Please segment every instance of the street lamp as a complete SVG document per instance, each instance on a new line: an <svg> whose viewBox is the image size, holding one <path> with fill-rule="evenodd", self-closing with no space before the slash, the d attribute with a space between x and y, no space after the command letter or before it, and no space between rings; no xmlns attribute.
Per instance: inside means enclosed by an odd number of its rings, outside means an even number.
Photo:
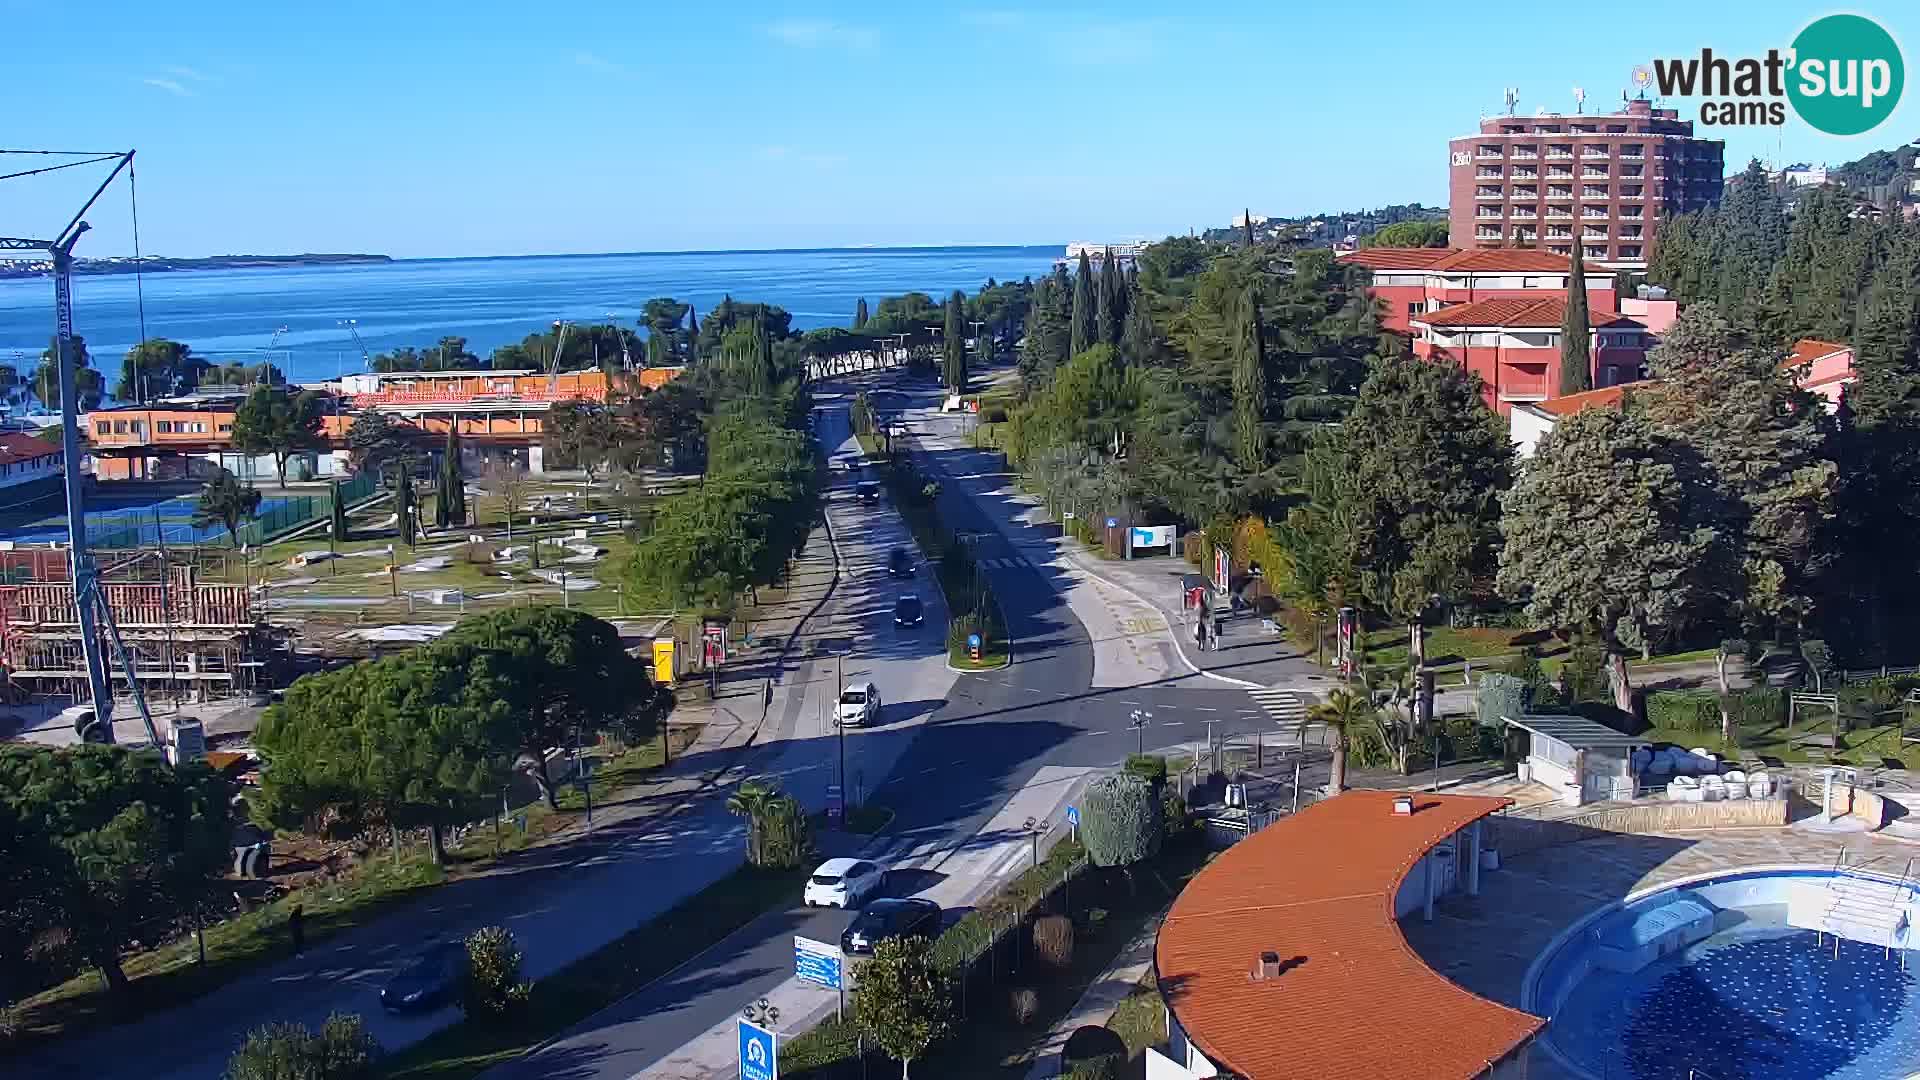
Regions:
<svg viewBox="0 0 1920 1080"><path fill-rule="evenodd" d="M1030 837L1032 844L1033 867L1037 868L1040 862L1038 850L1038 844L1040 839L1047 831L1046 827L1030 816L1025 819L1023 827Z"/></svg>
<svg viewBox="0 0 1920 1080"><path fill-rule="evenodd" d="M1152 722L1154 715L1151 711L1140 709L1134 709L1131 713L1129 727L1137 733L1137 754L1144 755L1144 732L1148 725Z"/></svg>

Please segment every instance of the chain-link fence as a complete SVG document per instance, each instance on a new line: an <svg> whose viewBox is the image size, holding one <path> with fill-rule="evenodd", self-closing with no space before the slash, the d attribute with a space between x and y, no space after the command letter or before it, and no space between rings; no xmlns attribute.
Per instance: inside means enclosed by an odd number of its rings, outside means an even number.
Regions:
<svg viewBox="0 0 1920 1080"><path fill-rule="evenodd" d="M89 512L87 516L88 546L96 550L130 549L160 545L181 546L228 542L225 526L216 521L197 526L193 520L198 507L198 495L187 494L143 507ZM330 494L264 496L255 517L241 524L234 537L239 544L258 546L270 537L331 514L332 500ZM363 472L339 484L341 501L350 505L371 496L379 480L372 472ZM66 537L62 522L57 539Z"/></svg>

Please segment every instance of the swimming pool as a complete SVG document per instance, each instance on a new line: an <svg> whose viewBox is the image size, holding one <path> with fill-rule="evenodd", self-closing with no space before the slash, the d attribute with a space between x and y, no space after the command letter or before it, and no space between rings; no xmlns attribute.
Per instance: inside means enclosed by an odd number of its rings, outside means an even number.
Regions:
<svg viewBox="0 0 1920 1080"><path fill-rule="evenodd" d="M1560 935L1532 964L1523 992L1523 1008L1551 1019L1540 1042L1562 1065L1596 1080L1747 1080L1814 1077L1838 1080L1886 1080L1920 1073L1920 965L1903 964L1905 949L1835 937L1817 929L1830 888L1872 890L1888 938L1904 943L1920 904L1915 888L1896 879L1829 869L1782 867L1742 870L1666 885L1596 911ZM1874 930L1849 924L1848 933L1871 938Z"/></svg>

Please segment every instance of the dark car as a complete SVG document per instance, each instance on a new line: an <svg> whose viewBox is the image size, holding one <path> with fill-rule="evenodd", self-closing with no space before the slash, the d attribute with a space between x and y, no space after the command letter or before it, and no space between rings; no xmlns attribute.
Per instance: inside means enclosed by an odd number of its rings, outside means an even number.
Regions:
<svg viewBox="0 0 1920 1080"><path fill-rule="evenodd" d="M459 996L460 984L467 971L468 955L464 942L455 941L433 944L394 975L380 991L381 1005L389 1011L424 1011L455 1002Z"/></svg>
<svg viewBox="0 0 1920 1080"><path fill-rule="evenodd" d="M942 917L941 908L931 900L916 898L882 899L869 904L842 935L842 950L849 954L871 954L879 941L900 937L912 936L935 937Z"/></svg>
<svg viewBox="0 0 1920 1080"><path fill-rule="evenodd" d="M914 566L912 556L905 548L895 547L889 552L887 570L890 577L908 577L912 576Z"/></svg>
<svg viewBox="0 0 1920 1080"><path fill-rule="evenodd" d="M923 621L923 606L919 597L914 595L903 595L897 598L894 610L894 623L900 627L918 627Z"/></svg>
<svg viewBox="0 0 1920 1080"><path fill-rule="evenodd" d="M878 503L880 498L880 490L878 484L871 482L862 482L856 485L856 496L860 502L869 505L874 505Z"/></svg>

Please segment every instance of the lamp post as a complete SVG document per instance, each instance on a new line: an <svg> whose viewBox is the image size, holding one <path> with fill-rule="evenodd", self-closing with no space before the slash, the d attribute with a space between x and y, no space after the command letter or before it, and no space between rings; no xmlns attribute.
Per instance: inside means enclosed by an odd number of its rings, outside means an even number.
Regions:
<svg viewBox="0 0 1920 1080"><path fill-rule="evenodd" d="M1137 755L1144 755L1144 732L1148 725L1152 722L1154 715L1151 711L1140 709L1134 709L1131 713L1129 727L1137 732Z"/></svg>

